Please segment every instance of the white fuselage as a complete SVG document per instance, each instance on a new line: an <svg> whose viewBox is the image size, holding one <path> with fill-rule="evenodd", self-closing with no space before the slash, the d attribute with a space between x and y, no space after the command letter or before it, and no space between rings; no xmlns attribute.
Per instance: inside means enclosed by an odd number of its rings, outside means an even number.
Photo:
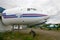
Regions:
<svg viewBox="0 0 60 40"><path fill-rule="evenodd" d="M2 22L6 25L14 25L12 24L17 25L15 24L24 25L31 25L41 23L45 21L47 21L45 20L49 17L47 15L36 12L32 11L26 11L26 13L24 9L24 12L22 9L22 11L19 9L12 9L8 10L5 10L2 14Z"/></svg>

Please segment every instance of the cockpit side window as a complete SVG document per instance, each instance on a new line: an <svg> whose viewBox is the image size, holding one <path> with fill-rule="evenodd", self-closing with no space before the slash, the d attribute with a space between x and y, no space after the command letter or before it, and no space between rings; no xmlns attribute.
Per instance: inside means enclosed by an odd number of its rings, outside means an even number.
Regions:
<svg viewBox="0 0 60 40"><path fill-rule="evenodd" d="M36 11L36 9L34 8L27 8L27 11L34 10L32 11Z"/></svg>

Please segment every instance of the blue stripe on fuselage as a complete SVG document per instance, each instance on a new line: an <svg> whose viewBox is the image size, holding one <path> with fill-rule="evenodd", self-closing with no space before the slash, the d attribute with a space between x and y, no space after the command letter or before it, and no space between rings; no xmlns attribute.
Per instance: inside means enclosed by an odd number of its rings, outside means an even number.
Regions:
<svg viewBox="0 0 60 40"><path fill-rule="evenodd" d="M19 16L21 17L19 18L22 18L27 17L25 18L30 17L28 18L33 17L43 17L48 15L38 14L23 14ZM5 18L17 18L19 17L15 14L6 15L6 13L4 13L1 15Z"/></svg>
<svg viewBox="0 0 60 40"><path fill-rule="evenodd" d="M23 14L19 17L43 17L48 15L38 14Z"/></svg>
<svg viewBox="0 0 60 40"><path fill-rule="evenodd" d="M21 18L24 17L43 17L41 16L20 16Z"/></svg>
<svg viewBox="0 0 60 40"><path fill-rule="evenodd" d="M6 15L6 13L4 13L1 15L5 18L16 18L19 17L15 15L17 14Z"/></svg>

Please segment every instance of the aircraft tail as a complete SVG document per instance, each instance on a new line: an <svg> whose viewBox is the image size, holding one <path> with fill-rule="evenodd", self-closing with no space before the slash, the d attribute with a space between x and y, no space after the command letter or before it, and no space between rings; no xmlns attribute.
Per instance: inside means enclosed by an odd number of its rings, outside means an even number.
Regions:
<svg viewBox="0 0 60 40"><path fill-rule="evenodd" d="M5 9L5 8L0 7L0 13L2 13Z"/></svg>

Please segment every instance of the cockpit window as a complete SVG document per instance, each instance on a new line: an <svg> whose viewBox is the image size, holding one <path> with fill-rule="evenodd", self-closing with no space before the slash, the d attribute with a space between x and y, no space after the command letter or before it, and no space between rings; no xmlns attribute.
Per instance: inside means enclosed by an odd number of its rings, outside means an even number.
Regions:
<svg viewBox="0 0 60 40"><path fill-rule="evenodd" d="M30 11L32 9L28 8L27 11Z"/></svg>
<svg viewBox="0 0 60 40"><path fill-rule="evenodd" d="M27 11L32 11L30 10L36 11L36 9L34 8L27 8Z"/></svg>

